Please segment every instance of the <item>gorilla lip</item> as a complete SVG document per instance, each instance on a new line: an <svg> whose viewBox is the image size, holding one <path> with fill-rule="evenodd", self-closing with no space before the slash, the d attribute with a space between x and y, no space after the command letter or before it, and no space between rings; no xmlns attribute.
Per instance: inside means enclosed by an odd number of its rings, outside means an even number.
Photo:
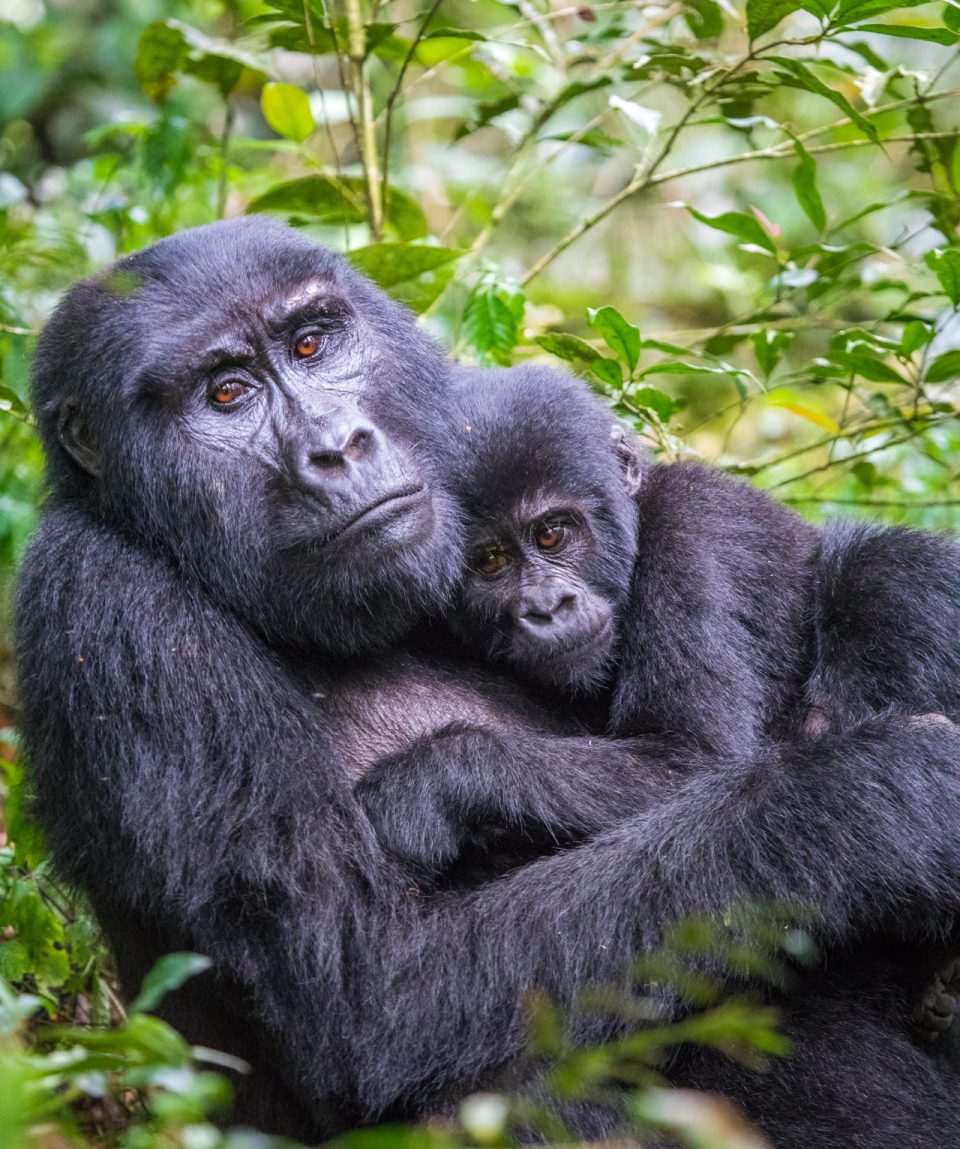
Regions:
<svg viewBox="0 0 960 1149"><path fill-rule="evenodd" d="M411 485L387 493L364 508L324 540L324 545L354 533L357 529L368 524L371 520L378 521L386 517L405 513L419 503L424 491L423 485Z"/></svg>

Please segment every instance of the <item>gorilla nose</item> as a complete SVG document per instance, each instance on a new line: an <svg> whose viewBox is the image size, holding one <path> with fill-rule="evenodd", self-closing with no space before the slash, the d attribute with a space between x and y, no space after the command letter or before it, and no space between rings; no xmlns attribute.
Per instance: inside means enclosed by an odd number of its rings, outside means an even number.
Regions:
<svg viewBox="0 0 960 1149"><path fill-rule="evenodd" d="M298 469L302 480L310 484L335 478L336 473L348 471L351 464L362 463L373 455L376 449L376 433L374 427L357 417L345 415L325 419L322 424L302 447L298 461Z"/></svg>
<svg viewBox="0 0 960 1149"><path fill-rule="evenodd" d="M554 595L526 599L521 607L519 622L522 627L532 633L543 632L554 627L561 627L574 613L577 597L574 593L565 591Z"/></svg>

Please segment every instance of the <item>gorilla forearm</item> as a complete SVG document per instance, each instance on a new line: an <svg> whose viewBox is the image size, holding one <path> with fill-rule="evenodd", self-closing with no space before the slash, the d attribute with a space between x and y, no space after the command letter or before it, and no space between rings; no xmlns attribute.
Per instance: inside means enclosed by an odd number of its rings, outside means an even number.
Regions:
<svg viewBox="0 0 960 1149"><path fill-rule="evenodd" d="M191 945L248 985L255 1008L320 1113L333 1102L345 1123L389 1111L421 1112L485 1082L524 1046L524 993L539 986L567 1006L585 985L622 978L630 959L658 944L666 922L770 897L817 906L822 936L842 942L886 919L922 937L943 928L959 901L955 878L960 869L960 739L951 727L905 730L883 725L818 740L795 759L790 753L693 775L670 799L574 850L542 860L468 895L412 899L399 872L383 857L327 741L320 705L292 691L281 667L264 656L246 628L197 593L185 595L171 568L70 511L50 512L29 558L21 591L36 606L19 632L27 741L42 818L61 867L117 912L149 916L176 946ZM594 746L600 764L608 746Z"/></svg>

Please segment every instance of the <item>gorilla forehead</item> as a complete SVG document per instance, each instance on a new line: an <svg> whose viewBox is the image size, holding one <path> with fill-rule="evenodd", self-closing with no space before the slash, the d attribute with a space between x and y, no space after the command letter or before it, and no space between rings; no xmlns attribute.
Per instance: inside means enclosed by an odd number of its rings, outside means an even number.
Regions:
<svg viewBox="0 0 960 1149"><path fill-rule="evenodd" d="M120 261L92 283L100 292L102 311L119 315L141 343L131 346L135 359L143 359L137 352L158 342L182 346L185 338L196 348L206 332L245 331L254 325L278 320L292 310L326 293L350 300L351 309L383 328L396 324L409 330L411 320L368 281L354 272L343 257L276 222L257 217L218 223L182 232ZM106 336L113 341L117 334L112 328Z"/></svg>

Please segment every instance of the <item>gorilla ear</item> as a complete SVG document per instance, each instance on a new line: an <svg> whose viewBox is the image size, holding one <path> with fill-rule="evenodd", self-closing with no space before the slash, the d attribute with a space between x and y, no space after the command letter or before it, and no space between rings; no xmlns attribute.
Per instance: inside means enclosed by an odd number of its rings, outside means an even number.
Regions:
<svg viewBox="0 0 960 1149"><path fill-rule="evenodd" d="M58 416L58 437L63 448L79 467L94 478L99 477L101 468L99 452L90 433L88 424L77 402L72 399L66 399L60 404Z"/></svg>
<svg viewBox="0 0 960 1149"><path fill-rule="evenodd" d="M630 497L636 496L641 488L648 461L648 454L638 438L630 433L622 424L616 424L611 433L611 444L622 472L624 485Z"/></svg>

